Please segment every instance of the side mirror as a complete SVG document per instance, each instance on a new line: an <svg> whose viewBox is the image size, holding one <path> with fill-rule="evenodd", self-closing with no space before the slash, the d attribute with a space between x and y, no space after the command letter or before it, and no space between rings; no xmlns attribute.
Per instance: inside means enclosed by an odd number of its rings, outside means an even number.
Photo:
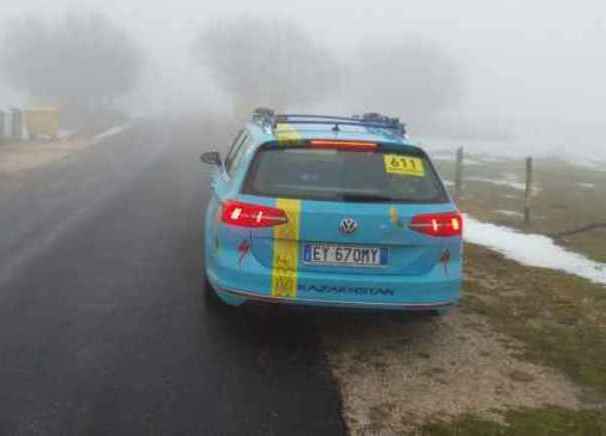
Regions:
<svg viewBox="0 0 606 436"><path fill-rule="evenodd" d="M220 153L216 151L210 151L203 153L200 157L200 159L203 163L216 166L221 166L222 164Z"/></svg>

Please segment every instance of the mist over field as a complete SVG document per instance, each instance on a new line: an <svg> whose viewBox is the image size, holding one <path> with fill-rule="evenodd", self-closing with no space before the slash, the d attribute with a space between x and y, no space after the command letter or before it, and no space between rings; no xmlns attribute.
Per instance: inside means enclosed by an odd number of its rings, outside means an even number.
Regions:
<svg viewBox="0 0 606 436"><path fill-rule="evenodd" d="M606 1L500 0L310 0L300 1L0 0L0 435L314 435L421 434L427 436L496 435L606 435L606 114ZM261 135L265 127L244 121L267 119L268 111L309 115L272 118L273 136ZM319 115L327 115L323 129L316 124Z"/></svg>
<svg viewBox="0 0 606 436"><path fill-rule="evenodd" d="M0 13L2 41L0 84L0 105L6 107L42 101L78 101L80 106L93 85L101 104L118 106L134 115L187 114L213 111L240 119L255 106L270 105L282 110L335 112L342 113L377 111L399 116L407 123L413 138L497 144L500 152L511 148L526 152L606 156L602 143L606 128L602 106L606 98L606 60L602 45L606 37L606 5L588 1L560 5L545 1L478 2L467 0L451 5L436 1L401 4L397 2L309 1L302 6L271 1L250 3L234 1L208 4L186 0L173 1L170 5L131 0L126 2L91 0L79 2L58 0L50 4L41 0L6 0ZM105 46L105 57L94 55L100 44L74 21L89 22L94 15L114 34L114 43ZM63 41L51 56L62 60L48 65L43 58L54 52L35 41L40 31L56 35L68 29ZM61 97L53 94L45 83L51 77L69 77ZM20 45L25 56L9 56L9 51ZM99 78L122 81L124 86L110 86ZM111 52L126 55L117 63ZM116 70L128 70L121 80ZM80 70L85 63L90 71Z"/></svg>

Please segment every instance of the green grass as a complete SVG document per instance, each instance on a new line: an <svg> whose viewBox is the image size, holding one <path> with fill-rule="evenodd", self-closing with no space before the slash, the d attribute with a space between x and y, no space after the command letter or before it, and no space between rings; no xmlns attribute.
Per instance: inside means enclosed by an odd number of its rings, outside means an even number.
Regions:
<svg viewBox="0 0 606 436"><path fill-rule="evenodd" d="M426 425L418 431L416 435L447 436L601 436L606 435L606 414L602 411L574 411L557 408L546 408L542 409L522 409L508 411L505 415L505 425L469 415L464 416L453 422L447 423L437 422Z"/></svg>
<svg viewBox="0 0 606 436"><path fill-rule="evenodd" d="M466 280L461 310L486 316L497 330L520 341L524 347L513 347L513 352L520 358L561 371L580 387L581 410L570 410L548 406L538 409L520 408L502 412L503 423L469 414L457 417L452 421L435 420L419 428L413 435L442 436L606 436L606 288L583 279L556 271L523 266L485 248L466 244Z"/></svg>
<svg viewBox="0 0 606 436"><path fill-rule="evenodd" d="M468 259L468 265L481 266L483 272L489 272L499 283L493 290L477 280L469 280L465 283L462 309L487 316L497 329L523 342L526 346L520 357L533 362L553 367L560 370L585 389L588 401L606 402L606 289L584 279L547 269L525 267L479 247L467 245L466 255ZM474 275L473 269L468 276L473 279Z"/></svg>
<svg viewBox="0 0 606 436"><path fill-rule="evenodd" d="M468 279L465 283L462 310L486 316L497 330L522 342L523 348L513 349L519 358L557 369L567 376L580 387L581 411L549 407L538 409L517 409L503 412L504 424L471 415L456 418L454 422L437 421L424 426L414 434L437 436L494 436L577 436L606 436L606 288L583 279L556 271L520 265L482 247L466 244L466 274Z"/></svg>

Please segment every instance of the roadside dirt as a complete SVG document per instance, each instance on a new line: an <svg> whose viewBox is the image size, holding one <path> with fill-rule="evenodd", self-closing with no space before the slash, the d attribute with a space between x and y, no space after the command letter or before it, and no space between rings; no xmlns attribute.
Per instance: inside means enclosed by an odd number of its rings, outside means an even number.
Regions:
<svg viewBox="0 0 606 436"><path fill-rule="evenodd" d="M412 434L423 425L435 421L448 422L464 415L472 415L502 423L504 412L521 407L536 408L551 406L574 410L584 407L584 390L559 369L557 364L544 366L539 359L526 358L530 342L516 339L492 316L481 310L482 305L489 305L497 310L510 301L527 298L531 289L540 283L516 286L516 271L510 271L514 278L506 281L501 278L510 263L493 256L483 264L479 261L492 253L480 247L473 247L466 269L466 296L458 309L443 317L407 316L400 314L345 314L320 316L319 323L333 374L340 386L343 399L343 416L352 435L381 434ZM537 330L536 335L547 334Z"/></svg>
<svg viewBox="0 0 606 436"><path fill-rule="evenodd" d="M92 142L91 140L81 139L72 139L68 140L61 140L50 142L26 142L15 144L11 144L0 146L0 176L14 175L14 174L46 165L54 161L66 158L72 154L89 146Z"/></svg>
<svg viewBox="0 0 606 436"><path fill-rule="evenodd" d="M517 359L512 350L523 346L511 339L494 331L484 317L458 311L441 319L400 322L392 320L367 320L357 323L356 338L332 334L326 341L333 372L341 387L344 403L344 417L352 434L359 435L379 432L406 433L433 419L445 420L468 413L499 420L501 411L517 406L536 407L551 405L574 409L578 407L577 388L563 376L553 370Z"/></svg>

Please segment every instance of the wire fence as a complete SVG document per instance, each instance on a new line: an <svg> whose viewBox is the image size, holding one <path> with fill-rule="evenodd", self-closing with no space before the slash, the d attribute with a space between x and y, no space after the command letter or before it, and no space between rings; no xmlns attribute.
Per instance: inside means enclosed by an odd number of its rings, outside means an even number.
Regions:
<svg viewBox="0 0 606 436"><path fill-rule="evenodd" d="M531 209L531 203L533 184L533 158L528 156L525 160L525 182L522 212L525 225L530 225L532 220ZM464 192L464 158L465 154L464 147L459 147L456 151L455 167L454 196L457 200L463 196Z"/></svg>
<svg viewBox="0 0 606 436"><path fill-rule="evenodd" d="M523 186L522 190L523 194L521 205L520 216L522 217L524 226L529 227L534 224L533 219L533 199L540 191L536 185L535 169L535 160L531 156L524 159L525 164ZM572 224L570 227L559 230L552 230L544 234L555 239L563 238L577 234L597 230L606 229L606 221L594 215L585 218L589 222ZM453 195L456 200L463 200L465 196L465 152L464 147L460 147L456 150L455 159L454 180ZM534 220L541 218L538 211ZM469 177L468 180L478 180L477 178ZM540 209L540 207L535 207L535 209Z"/></svg>

